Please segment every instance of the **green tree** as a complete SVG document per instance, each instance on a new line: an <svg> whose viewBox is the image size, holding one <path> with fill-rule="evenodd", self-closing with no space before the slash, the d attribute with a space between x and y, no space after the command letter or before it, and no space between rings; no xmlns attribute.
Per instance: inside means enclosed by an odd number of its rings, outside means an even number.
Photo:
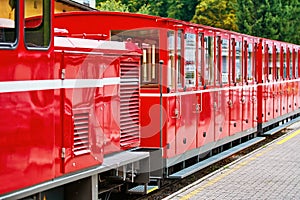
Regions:
<svg viewBox="0 0 300 200"><path fill-rule="evenodd" d="M237 5L237 1L235 0L203 0L197 5L196 9L195 14L192 20L192 22L220 28L237 31L238 30L236 12Z"/></svg>
<svg viewBox="0 0 300 200"><path fill-rule="evenodd" d="M99 2L96 7L98 10L107 11L116 11L125 12L129 12L129 10L127 6L123 4L119 1L113 0L106 0L108 1Z"/></svg>
<svg viewBox="0 0 300 200"><path fill-rule="evenodd" d="M152 14L151 10L152 10L149 4L145 4L141 2L132 0L130 1L126 0L122 1L116 0L108 0L102 1L98 0L97 5L97 9L100 10L110 11L129 12L145 14Z"/></svg>
<svg viewBox="0 0 300 200"><path fill-rule="evenodd" d="M300 44L300 22L299 18L300 14L300 4L299 0L284 0L286 1L282 1L282 9L281 16L279 16L283 19L281 20L280 33L280 40L286 41L288 42Z"/></svg>
<svg viewBox="0 0 300 200"><path fill-rule="evenodd" d="M168 7L167 12L167 17L178 19L186 21L190 21L193 17L195 15L195 11L196 7L199 2L198 0L167 0Z"/></svg>
<svg viewBox="0 0 300 200"><path fill-rule="evenodd" d="M275 7L278 6L276 0L262 0L261 3L255 2L257 4L256 7L256 12L255 16L256 18L252 28L252 35L258 36L266 38L275 39L275 40L279 39L280 35L279 34L279 16L276 16L276 10L279 9L280 11L280 7Z"/></svg>
<svg viewBox="0 0 300 200"><path fill-rule="evenodd" d="M239 32L247 34L252 34L252 29L255 22L255 9L252 0L245 0L243 1L237 1L237 10L236 14L237 18L237 23Z"/></svg>

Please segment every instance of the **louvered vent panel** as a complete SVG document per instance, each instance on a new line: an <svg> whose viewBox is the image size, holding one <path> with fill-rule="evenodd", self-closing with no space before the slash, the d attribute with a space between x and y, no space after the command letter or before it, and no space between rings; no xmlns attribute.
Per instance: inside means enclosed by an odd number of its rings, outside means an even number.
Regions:
<svg viewBox="0 0 300 200"><path fill-rule="evenodd" d="M79 155L85 154L90 152L89 147L89 113L77 113L79 114L74 114L74 148L73 146L74 155L78 156Z"/></svg>
<svg viewBox="0 0 300 200"><path fill-rule="evenodd" d="M139 109L140 105L139 104L139 62L129 62L121 61L121 72L120 95L120 124L121 132L120 141L120 145L124 147L127 146L132 146L140 142L140 133L139 120L140 122Z"/></svg>

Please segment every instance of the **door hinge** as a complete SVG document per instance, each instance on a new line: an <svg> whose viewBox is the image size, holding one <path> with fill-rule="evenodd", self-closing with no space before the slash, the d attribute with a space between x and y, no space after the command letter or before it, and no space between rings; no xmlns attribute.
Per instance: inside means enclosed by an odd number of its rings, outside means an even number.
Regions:
<svg viewBox="0 0 300 200"><path fill-rule="evenodd" d="M65 154L66 150L65 148L62 148L61 154L61 158L64 159L65 158Z"/></svg>
<svg viewBox="0 0 300 200"><path fill-rule="evenodd" d="M64 80L65 78L65 69L62 69L61 72L61 80Z"/></svg>

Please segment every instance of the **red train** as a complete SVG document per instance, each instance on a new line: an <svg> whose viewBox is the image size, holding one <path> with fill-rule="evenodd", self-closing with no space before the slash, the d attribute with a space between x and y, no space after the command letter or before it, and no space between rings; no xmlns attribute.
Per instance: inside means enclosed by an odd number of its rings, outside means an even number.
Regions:
<svg viewBox="0 0 300 200"><path fill-rule="evenodd" d="M41 0L37 2L44 5L40 16L24 19L27 4L22 0L2 6L10 7L14 20L0 18L0 50L1 54L0 81L0 139L0 177L0 199L98 199L100 195L127 186L127 193L147 193L158 188L164 178L182 178L264 138L256 136L265 135L294 121L299 115L299 84L300 46L246 35L196 24L166 18L136 14L112 12L81 12L53 14L54 1Z"/></svg>

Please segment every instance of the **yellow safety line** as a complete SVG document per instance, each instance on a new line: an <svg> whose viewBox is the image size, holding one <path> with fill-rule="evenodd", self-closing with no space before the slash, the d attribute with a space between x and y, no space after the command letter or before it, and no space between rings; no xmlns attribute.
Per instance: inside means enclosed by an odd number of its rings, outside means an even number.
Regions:
<svg viewBox="0 0 300 200"><path fill-rule="evenodd" d="M151 189L147 190L147 194L149 194L149 193L154 191L158 189L158 186L155 187L154 187Z"/></svg>
<svg viewBox="0 0 300 200"><path fill-rule="evenodd" d="M283 139L277 142L278 145L282 144L286 142L299 134L300 134L300 129L296 131L291 134Z"/></svg>
<svg viewBox="0 0 300 200"><path fill-rule="evenodd" d="M254 156L240 163L226 172L209 181L204 185L196 189L191 192L180 198L180 200L187 200L198 194L200 192L206 188L216 183L225 177L241 168L242 167L248 164L249 162L254 160L263 155L272 149L272 147L269 147L269 148L260 153L258 153Z"/></svg>

